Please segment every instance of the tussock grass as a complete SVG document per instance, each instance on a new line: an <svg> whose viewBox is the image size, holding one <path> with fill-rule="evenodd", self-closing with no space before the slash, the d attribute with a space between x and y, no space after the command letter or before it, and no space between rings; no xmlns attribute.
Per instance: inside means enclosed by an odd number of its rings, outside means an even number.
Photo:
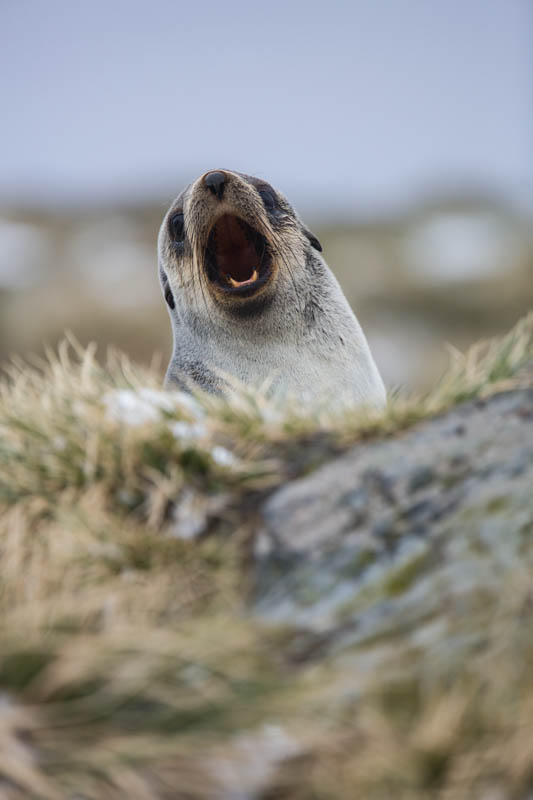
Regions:
<svg viewBox="0 0 533 800"><path fill-rule="evenodd" d="M377 674L371 691L338 709L331 701L333 686L349 685L353 665L292 664L286 650L296 631L269 628L247 613L248 570L247 549L258 499L288 477L301 473L362 438L392 434L458 403L531 382L527 368L533 356L533 315L527 316L503 340L477 345L464 355L453 354L448 372L425 397L393 397L384 413L314 411L311 415L240 387L232 400L161 392L157 374L141 370L116 353L101 367L92 348L83 350L70 338L44 362L13 364L0 387L0 796L19 798L201 798L233 795L235 764L241 763L240 790L264 784L262 798L476 798L491 775L513 798L531 784L533 685L530 675L531 643L520 634L531 621L530 583L525 575L508 587L509 604L493 596L470 623L488 632L484 655L456 673L433 667L429 654L398 650L396 683ZM240 737L245 734L265 762L280 736L263 725L277 725L299 745L280 747L291 759L262 782Z"/></svg>

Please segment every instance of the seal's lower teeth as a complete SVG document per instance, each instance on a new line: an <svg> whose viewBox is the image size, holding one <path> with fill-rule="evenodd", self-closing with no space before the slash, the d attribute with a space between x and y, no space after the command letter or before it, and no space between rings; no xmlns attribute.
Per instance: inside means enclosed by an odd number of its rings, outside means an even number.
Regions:
<svg viewBox="0 0 533 800"><path fill-rule="evenodd" d="M258 272L255 268L250 278L249 278L244 281L237 281L229 275L226 276L232 286L237 287L243 286L243 285L255 282L258 278Z"/></svg>

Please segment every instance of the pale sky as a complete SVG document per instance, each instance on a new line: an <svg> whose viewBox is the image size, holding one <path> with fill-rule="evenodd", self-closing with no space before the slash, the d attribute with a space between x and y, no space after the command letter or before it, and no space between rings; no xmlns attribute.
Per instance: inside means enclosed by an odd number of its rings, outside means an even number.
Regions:
<svg viewBox="0 0 533 800"><path fill-rule="evenodd" d="M0 0L0 94L4 111L1 126L0 197L69 200L171 196L200 172L220 166L260 175L284 191L301 206L326 210L384 208L416 198L437 187L480 186L533 207L533 3L528 0L364 0L348 2L213 0L184 2L124 0Z"/></svg>

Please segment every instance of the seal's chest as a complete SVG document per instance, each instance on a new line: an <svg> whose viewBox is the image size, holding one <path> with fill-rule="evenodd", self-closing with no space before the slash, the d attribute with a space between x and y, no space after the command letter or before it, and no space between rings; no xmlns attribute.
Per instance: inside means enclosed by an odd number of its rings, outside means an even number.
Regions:
<svg viewBox="0 0 533 800"><path fill-rule="evenodd" d="M271 343L263 345L248 344L242 339L230 354L226 348L217 347L216 363L221 372L234 375L238 380L257 388L267 386L273 390L298 396L330 393L334 385L341 391L348 390L351 384L356 381L356 365L353 358L349 357L344 348L339 344L337 352L316 342L298 345L289 341Z"/></svg>

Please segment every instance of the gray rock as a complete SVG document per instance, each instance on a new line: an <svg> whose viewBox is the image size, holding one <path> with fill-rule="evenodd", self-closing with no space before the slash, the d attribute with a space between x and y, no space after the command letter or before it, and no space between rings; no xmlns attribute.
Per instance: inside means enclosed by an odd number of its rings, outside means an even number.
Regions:
<svg viewBox="0 0 533 800"><path fill-rule="evenodd" d="M533 389L502 393L485 401L466 404L394 438L362 444L307 476L280 489L265 503L255 554L254 609L264 620L298 626L302 631L294 656L296 660L325 649L337 652L378 639L389 642L391 659L400 633L402 647L412 646L425 632L451 649L468 650L478 645L474 634L443 637L434 633L450 627L450 617L465 611L521 559L533 561L533 548L524 545L533 539Z"/></svg>

